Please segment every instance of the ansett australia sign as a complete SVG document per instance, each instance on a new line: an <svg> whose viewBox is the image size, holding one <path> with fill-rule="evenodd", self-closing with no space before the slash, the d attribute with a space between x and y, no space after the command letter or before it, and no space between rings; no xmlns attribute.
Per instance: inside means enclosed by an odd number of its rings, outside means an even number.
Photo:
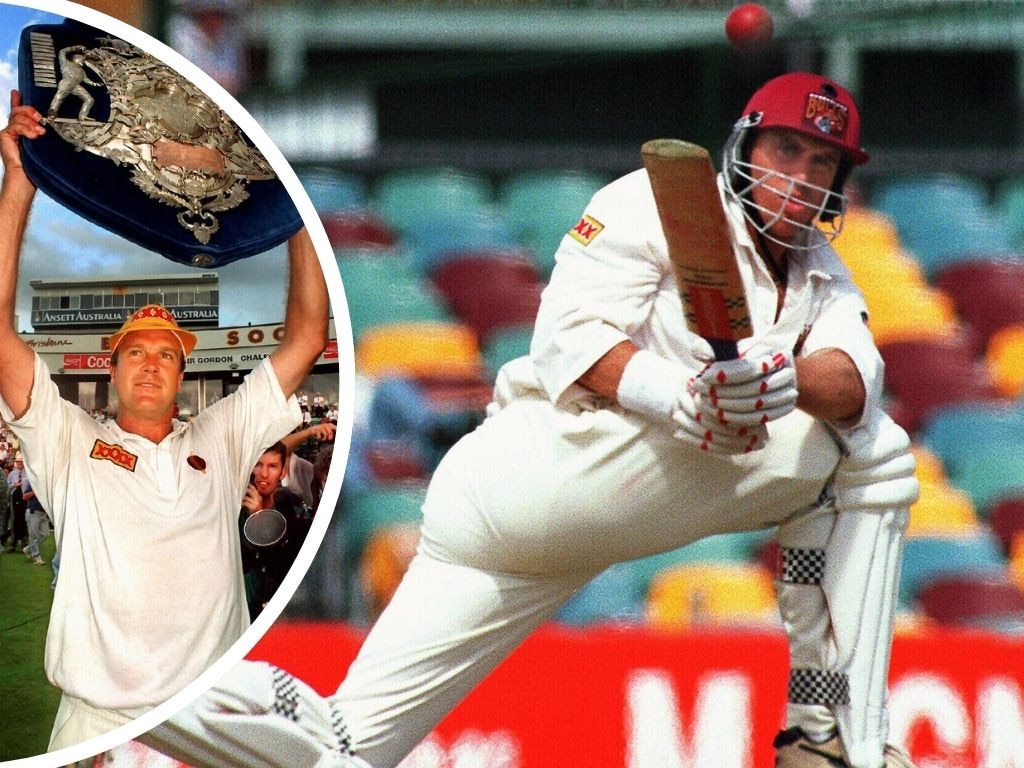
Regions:
<svg viewBox="0 0 1024 768"><path fill-rule="evenodd" d="M125 320L130 310L125 309L102 308L100 309L82 310L54 309L32 311L32 322L34 326L47 326L56 324L75 325L87 325L121 323ZM213 307L174 307L174 313L179 322L196 321L204 321L217 322L219 317L218 309Z"/></svg>

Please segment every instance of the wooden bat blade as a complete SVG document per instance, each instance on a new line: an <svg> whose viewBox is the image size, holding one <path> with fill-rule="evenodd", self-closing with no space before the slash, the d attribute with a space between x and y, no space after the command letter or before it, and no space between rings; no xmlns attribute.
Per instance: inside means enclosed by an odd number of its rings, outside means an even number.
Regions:
<svg viewBox="0 0 1024 768"><path fill-rule="evenodd" d="M641 153L649 178L674 269L688 328L709 341L719 359L737 356L736 342L753 334L744 287L735 258L731 233L719 195L716 176L709 154L703 147L676 139L654 139L643 144Z"/></svg>

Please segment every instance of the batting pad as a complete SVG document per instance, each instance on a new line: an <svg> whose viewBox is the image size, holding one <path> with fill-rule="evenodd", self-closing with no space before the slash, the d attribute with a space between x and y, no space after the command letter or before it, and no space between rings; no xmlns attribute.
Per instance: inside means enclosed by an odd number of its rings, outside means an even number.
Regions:
<svg viewBox="0 0 1024 768"><path fill-rule="evenodd" d="M350 756L347 737L339 722L334 720L327 701L307 685L275 666L260 662L243 662L212 689L188 708L139 738L143 743L189 765L206 768L349 768L366 765Z"/></svg>

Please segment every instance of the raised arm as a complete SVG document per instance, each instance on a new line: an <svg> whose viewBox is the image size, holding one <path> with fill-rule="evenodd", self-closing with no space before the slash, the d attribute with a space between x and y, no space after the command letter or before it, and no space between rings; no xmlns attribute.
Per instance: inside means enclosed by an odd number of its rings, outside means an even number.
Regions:
<svg viewBox="0 0 1024 768"><path fill-rule="evenodd" d="M29 346L20 338L15 323L15 309L21 247L36 189L25 173L21 162L20 143L21 138L35 139L46 131L39 123L42 115L33 108L21 105L20 93L11 91L11 113L8 125L0 133L0 152L4 166L3 182L0 186L0 372L0 394L17 419L28 409L33 379L34 356Z"/></svg>
<svg viewBox="0 0 1024 768"><path fill-rule="evenodd" d="M282 438L281 442L285 445L289 453L293 452L306 441L310 439L315 439L320 442L333 441L336 431L336 425L329 422L323 422L291 433Z"/></svg>
<svg viewBox="0 0 1024 768"><path fill-rule="evenodd" d="M279 346L270 356L270 360L285 395L290 396L298 389L328 342L329 299L326 285L316 252L307 231L303 228L290 239L288 245L289 267L289 281L283 340Z"/></svg>

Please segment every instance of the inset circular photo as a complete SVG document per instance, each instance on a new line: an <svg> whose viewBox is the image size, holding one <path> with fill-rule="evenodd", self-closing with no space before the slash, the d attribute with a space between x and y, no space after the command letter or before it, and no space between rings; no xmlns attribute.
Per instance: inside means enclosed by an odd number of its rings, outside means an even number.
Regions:
<svg viewBox="0 0 1024 768"><path fill-rule="evenodd" d="M0 212L0 455L3 472L0 628L6 669L0 683L5 709L0 760L66 766L124 744L209 686L251 649L295 593L327 530L338 497L351 431L353 360L350 325L337 265L321 221L288 160L223 83L154 38L98 11L67 3L0 4L2 110Z"/></svg>

